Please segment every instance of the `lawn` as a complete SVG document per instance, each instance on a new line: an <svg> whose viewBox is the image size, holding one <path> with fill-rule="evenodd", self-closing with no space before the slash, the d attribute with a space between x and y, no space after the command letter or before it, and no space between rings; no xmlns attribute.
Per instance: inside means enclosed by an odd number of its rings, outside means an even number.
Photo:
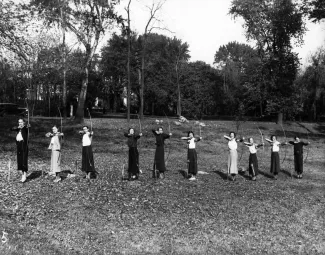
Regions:
<svg viewBox="0 0 325 255"><path fill-rule="evenodd" d="M296 179L293 170L293 149L290 145L282 148L280 154L282 170L277 181L269 176L270 156L270 146L258 151L260 174L256 182L250 181L246 173L238 176L235 182L227 181L227 142L222 136L236 129L236 123L229 121L203 121L207 125L201 128L202 141L197 144L199 173L197 181L190 182L182 176L186 166L186 142L178 139L191 129L198 135L199 128L194 121L178 126L170 119L172 138L167 141L165 150L168 157L166 179L154 180L151 173L155 146L151 129L157 127L153 118L141 122L144 136L139 140L140 166L143 172L138 181L122 181L122 168L127 162L128 150L123 132L130 126L139 127L138 120L131 120L131 125L120 119L92 119L94 133L93 148L98 178L87 181L75 163L81 160L81 141L77 132L82 127L68 122L63 122L64 142L62 152L62 165L65 173L72 172L77 176L55 183L47 174L50 164L49 139L44 136L54 124L61 125L59 120L31 119L29 174L28 182L19 184L20 176L16 171L14 133L8 132L9 127L16 124L17 120L7 117L0 119L0 130L2 134L0 138L0 235L4 230L6 239L0 245L0 254L325 254L325 124L289 122L283 125L288 141L296 135L312 143L305 151L306 159L303 179ZM272 133L277 135L279 141L286 141L281 126L268 122L242 122L238 136L252 137L259 143L261 139L258 127L268 139ZM240 144L238 150L240 160L239 167L246 169L248 162L248 149ZM168 121L163 117L163 126L168 132ZM11 174L8 182L8 164L11 160Z"/></svg>

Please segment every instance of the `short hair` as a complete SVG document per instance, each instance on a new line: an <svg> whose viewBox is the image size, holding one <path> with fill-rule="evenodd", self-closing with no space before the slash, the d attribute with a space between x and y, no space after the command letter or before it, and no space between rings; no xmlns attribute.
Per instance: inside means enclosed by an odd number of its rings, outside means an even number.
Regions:
<svg viewBox="0 0 325 255"><path fill-rule="evenodd" d="M85 128L89 129L90 128L86 125L84 125L83 128L87 127Z"/></svg>
<svg viewBox="0 0 325 255"><path fill-rule="evenodd" d="M22 118L20 118L19 117L18 122L21 120L24 122L26 121Z"/></svg>
<svg viewBox="0 0 325 255"><path fill-rule="evenodd" d="M274 136L276 140L276 137L277 139L276 135L271 135L271 139L272 141Z"/></svg>
<svg viewBox="0 0 325 255"><path fill-rule="evenodd" d="M160 128L162 131L163 129L162 125L161 127L160 125L157 129L158 132Z"/></svg>
<svg viewBox="0 0 325 255"><path fill-rule="evenodd" d="M232 132L234 135L234 137L236 137L236 133L232 131L229 133L229 137L231 134Z"/></svg>
<svg viewBox="0 0 325 255"><path fill-rule="evenodd" d="M192 133L194 138L194 132L192 131L188 131L188 138L191 132Z"/></svg>
<svg viewBox="0 0 325 255"><path fill-rule="evenodd" d="M297 138L300 138L298 136L294 136L295 141Z"/></svg>
<svg viewBox="0 0 325 255"><path fill-rule="evenodd" d="M135 129L132 127L128 129L128 133L130 133L131 128L135 133Z"/></svg>

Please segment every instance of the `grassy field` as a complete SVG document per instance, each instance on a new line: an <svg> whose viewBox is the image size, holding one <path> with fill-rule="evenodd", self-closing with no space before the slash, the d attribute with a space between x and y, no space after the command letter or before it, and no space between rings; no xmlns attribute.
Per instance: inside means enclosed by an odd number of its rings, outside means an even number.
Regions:
<svg viewBox="0 0 325 255"><path fill-rule="evenodd" d="M269 176L270 156L269 146L259 150L258 155L261 174L256 182L249 181L246 173L238 176L236 182L226 181L227 163L227 142L222 136L236 129L236 123L228 121L207 121L200 131L204 140L197 145L199 170L198 181L190 182L182 176L186 166L186 143L179 138L192 128L197 135L200 129L192 122L177 127L171 120L172 139L167 142L165 152L169 156L167 164L168 171L164 180L155 180L150 178L155 146L151 129L158 127L151 118L142 122L144 137L139 140L140 166L143 172L138 181L122 181L121 174L123 164L127 164L127 147L123 132L130 126L125 120L105 119L93 119L94 140L93 147L96 167L99 174L97 179L85 180L80 170L75 168L75 161L81 159L81 140L76 131L82 128L65 121L63 131L65 135L63 147L62 164L64 172L74 172L76 176L55 184L47 175L50 163L50 153L47 149L49 141L45 136L53 124L59 124L59 120L31 120L29 175L27 183L19 184L20 176L16 171L14 133L8 133L8 127L16 125L16 120L2 117L0 127L0 168L0 236L4 230L6 239L0 245L0 254L325 254L325 125L289 122L283 125L288 141L295 135L311 142L302 180L293 177L293 149L290 145L280 151L282 170L277 181ZM272 134L277 135L280 142L286 140L280 126L273 123L243 122L239 134L261 141L258 127L267 138ZM242 156L239 166L246 169L248 162L248 149L239 144L238 153ZM7 172L9 159L13 168L9 182ZM138 129L138 120L132 120L131 125ZM168 123L164 117L163 127L168 131Z"/></svg>

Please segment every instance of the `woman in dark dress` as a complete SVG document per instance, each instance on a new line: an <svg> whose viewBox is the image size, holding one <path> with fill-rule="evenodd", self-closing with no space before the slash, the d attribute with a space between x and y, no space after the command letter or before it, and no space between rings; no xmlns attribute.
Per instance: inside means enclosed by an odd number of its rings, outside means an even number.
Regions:
<svg viewBox="0 0 325 255"><path fill-rule="evenodd" d="M96 172L94 164L94 160L92 148L92 138L94 134L93 131L89 130L88 126L83 126L83 130L78 132L81 136L82 135L82 172L85 172L86 176L84 177L87 179L96 178Z"/></svg>
<svg viewBox="0 0 325 255"><path fill-rule="evenodd" d="M139 155L137 147L137 140L142 136L142 132L137 135L136 136L133 128L128 129L128 133L125 133L124 136L128 138L127 143L129 148L129 152L128 167L129 180L133 180L138 179L140 170L139 169Z"/></svg>
<svg viewBox="0 0 325 255"><path fill-rule="evenodd" d="M294 141L289 141L289 145L290 144L294 146L294 162L295 170L297 174L297 178L300 179L302 179L303 167L303 146L306 146L310 144L310 142L307 143L303 142L300 141L299 137L295 136L294 139Z"/></svg>
<svg viewBox="0 0 325 255"><path fill-rule="evenodd" d="M25 182L27 178L28 164L28 138L29 130L28 128L30 127L29 123L26 127L24 120L19 118L18 123L18 127L14 127L10 129L17 132L16 138L17 154L17 169L18 171L22 171L22 177L21 182L23 183Z"/></svg>
<svg viewBox="0 0 325 255"><path fill-rule="evenodd" d="M169 139L172 134L172 133L167 134L163 133L163 129L164 128L160 127L156 130L152 130L152 131L156 138L156 148L154 162L154 168L153 166L154 171L154 175L156 178L156 171L160 172L159 173L159 178L163 179L164 178L164 174L166 170L165 164L164 151L164 143L165 139Z"/></svg>
<svg viewBox="0 0 325 255"><path fill-rule="evenodd" d="M187 140L188 146L187 163L188 161L188 173L190 176L189 180L196 180L197 170L197 155L195 147L196 147L196 142L200 141L202 138L203 137L195 138L194 135L193 131L189 131L187 137L181 137L182 140Z"/></svg>

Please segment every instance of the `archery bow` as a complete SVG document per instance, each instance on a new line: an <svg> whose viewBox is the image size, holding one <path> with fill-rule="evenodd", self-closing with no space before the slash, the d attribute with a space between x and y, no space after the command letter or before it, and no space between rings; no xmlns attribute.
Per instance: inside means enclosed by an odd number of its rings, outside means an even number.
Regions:
<svg viewBox="0 0 325 255"><path fill-rule="evenodd" d="M263 147L263 153L264 151L264 141L263 134L260 129L261 128L257 127L259 132L261 136Z"/></svg>
<svg viewBox="0 0 325 255"><path fill-rule="evenodd" d="M303 125L300 123L297 124L301 126L306 130L307 138L308 144L309 142L309 132L308 128L307 128ZM309 147L307 147L307 151L305 159L304 158L303 162L304 164L306 160L307 160L309 152Z"/></svg>
<svg viewBox="0 0 325 255"><path fill-rule="evenodd" d="M60 117L60 124L61 134L63 131L63 124L61 112L59 106L58 109Z"/></svg>
<svg viewBox="0 0 325 255"><path fill-rule="evenodd" d="M92 133L92 120L91 115L88 107L87 110L89 115L91 127L90 131L91 130Z"/></svg>
<svg viewBox="0 0 325 255"><path fill-rule="evenodd" d="M139 127L139 136L142 132L141 121L138 113L137 117L138 115ZM139 172L142 173L141 169L140 171L139 161L139 159L137 163L139 170ZM139 144L140 146L140 142L139 140ZM139 152L139 149L138 150Z"/></svg>
<svg viewBox="0 0 325 255"><path fill-rule="evenodd" d="M307 151L306 156L303 163L305 163L308 157L309 151L309 147L307 147ZM308 144L309 142L309 133L308 129L306 129L307 133L307 134Z"/></svg>
<svg viewBox="0 0 325 255"><path fill-rule="evenodd" d="M287 137L284 129L282 124L280 124L281 127L285 137L285 142L287 142ZM286 148L285 150L285 155L283 160L281 164L283 164L286 158L287 150Z"/></svg>
<svg viewBox="0 0 325 255"><path fill-rule="evenodd" d="M170 154L171 146L171 142L169 142L169 149L168 154L166 158L165 164L167 165L169 156ZM168 131L169 129L169 135L171 132L170 127L170 123L168 118L165 112L163 111L167 120L169 128Z"/></svg>
<svg viewBox="0 0 325 255"><path fill-rule="evenodd" d="M242 150L241 148L241 153L239 161L240 164L243 154L243 150L244 152L243 146L241 146ZM239 133L240 129L240 125L237 130L237 133Z"/></svg>

